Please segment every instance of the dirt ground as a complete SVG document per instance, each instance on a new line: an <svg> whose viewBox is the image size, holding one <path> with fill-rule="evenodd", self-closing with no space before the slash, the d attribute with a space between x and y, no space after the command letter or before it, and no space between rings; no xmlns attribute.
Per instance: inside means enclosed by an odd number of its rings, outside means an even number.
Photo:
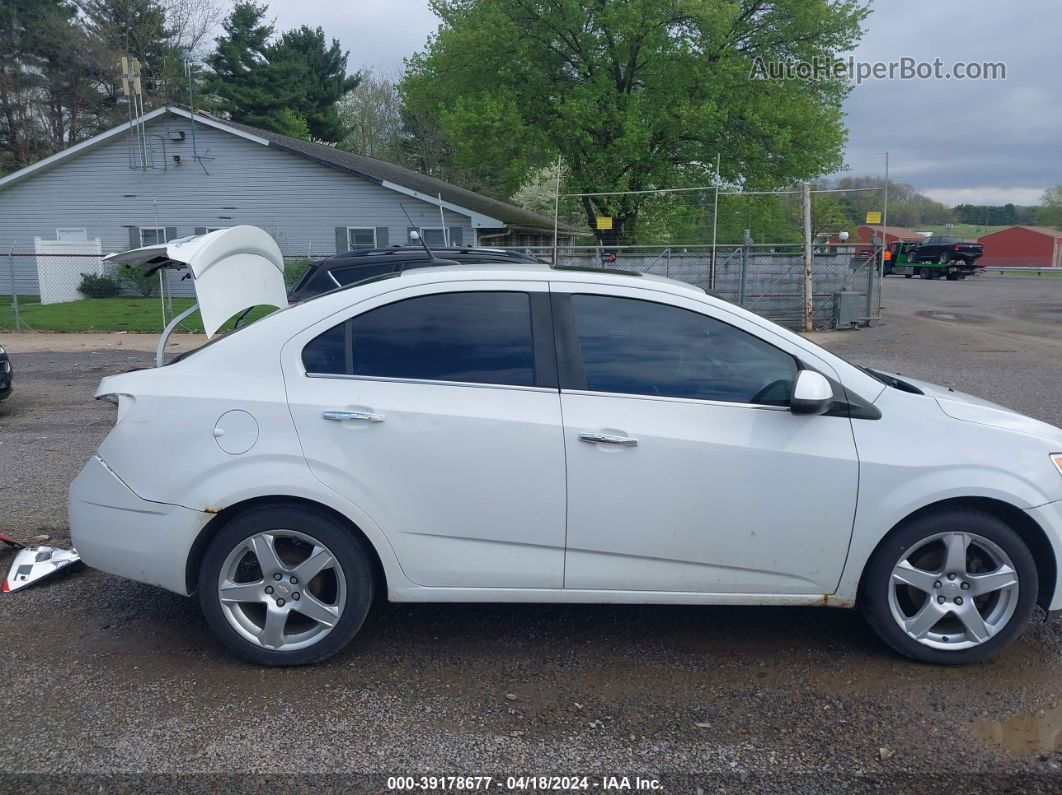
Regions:
<svg viewBox="0 0 1062 795"><path fill-rule="evenodd" d="M1062 621L1036 621L1013 647L994 662L955 669L914 664L885 650L855 612L834 609L491 605L379 605L348 650L315 668L275 670L252 667L232 658L210 635L193 600L83 568L0 599L0 759L0 791L49 787L230 789L327 788L379 793L392 775L495 775L491 789L509 789L505 774L589 774L588 789L605 789L604 774L659 779L667 792L774 790L778 791L971 790L1058 791L1062 786ZM1062 283L983 278L959 283L887 280L884 321L870 329L830 335L829 347L850 359L953 386L1062 425ZM0 407L0 532L65 543L65 488L111 425L113 410L90 399L101 375L150 363L155 338L109 335L0 335L14 359L16 393ZM219 774L282 774L279 779L226 779ZM138 778L141 774L179 774L182 779Z"/></svg>

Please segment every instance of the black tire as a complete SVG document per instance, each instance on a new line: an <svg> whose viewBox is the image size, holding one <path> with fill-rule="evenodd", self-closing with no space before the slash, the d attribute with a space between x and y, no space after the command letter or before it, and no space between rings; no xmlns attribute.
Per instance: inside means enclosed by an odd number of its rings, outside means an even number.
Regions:
<svg viewBox="0 0 1062 795"><path fill-rule="evenodd" d="M933 278L933 274L931 268L921 268L918 270L918 274L921 279L929 280Z"/></svg>
<svg viewBox="0 0 1062 795"><path fill-rule="evenodd" d="M945 276L948 281L957 281L959 277L958 274L954 273L949 273Z"/></svg>
<svg viewBox="0 0 1062 795"><path fill-rule="evenodd" d="M950 261L950 255L946 252L942 252L938 257L938 264L948 264Z"/></svg>
<svg viewBox="0 0 1062 795"><path fill-rule="evenodd" d="M903 276L907 279L909 279L913 277L913 274L906 274Z"/></svg>
<svg viewBox="0 0 1062 795"><path fill-rule="evenodd" d="M225 646L244 659L265 666L291 666L308 664L324 660L344 648L360 629L370 609L375 588L374 571L363 541L342 523L322 512L290 505L261 505L237 516L225 524L210 543L200 568L198 586L200 604L208 624ZM266 648L247 639L231 625L222 608L218 585L222 567L232 551L256 534L276 530L294 530L327 548L341 567L346 594L339 620L324 636L311 645L288 651ZM311 582L301 586L309 592Z"/></svg>
<svg viewBox="0 0 1062 795"><path fill-rule="evenodd" d="M895 528L877 548L868 563L860 587L859 606L868 623L885 643L899 653L916 660L938 664L964 664L984 661L1001 651L1020 635L1035 607L1038 593L1038 573L1031 552L1017 533L998 517L973 508L957 507L926 513ZM997 545L1012 560L1018 579L1018 593L1016 606L1009 620L996 634L978 645L963 649L947 650L930 647L909 636L898 624L891 611L889 600L893 568L905 552L933 535L948 532L964 532L978 535Z"/></svg>

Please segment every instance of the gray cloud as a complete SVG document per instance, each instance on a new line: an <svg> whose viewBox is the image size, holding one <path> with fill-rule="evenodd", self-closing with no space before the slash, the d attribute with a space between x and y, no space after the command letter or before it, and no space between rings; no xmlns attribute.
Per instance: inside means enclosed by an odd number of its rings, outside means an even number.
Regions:
<svg viewBox="0 0 1062 795"><path fill-rule="evenodd" d="M1058 32L1062 11L1058 0L1022 0L1010 3L988 0L877 0L866 35L853 56L862 61L893 61L905 56L928 62L939 57L947 70L955 62L1004 62L1008 77L1003 81L947 80L872 80L855 87L845 105L849 135L846 159L852 174L882 174L884 150L890 151L891 175L943 201L1035 202L1045 187L1062 183L1062 82L1058 70ZM322 27L349 49L352 68L371 65L391 74L400 72L402 59L421 48L438 23L424 0L272 0L269 7L281 30L303 24Z"/></svg>
<svg viewBox="0 0 1062 795"><path fill-rule="evenodd" d="M1015 4L990 0L889 0L875 4L866 37L853 55L860 61L892 61L906 55L927 62L939 57L947 70L956 62L1003 62L1006 66L1006 80L874 80L855 87L845 105L849 135L847 160L853 174L882 173L882 151L890 151L891 176L950 204L955 201L1036 203L1044 188L1062 182L1062 92L1057 71L1057 30L1062 14L1055 0L1024 0Z"/></svg>

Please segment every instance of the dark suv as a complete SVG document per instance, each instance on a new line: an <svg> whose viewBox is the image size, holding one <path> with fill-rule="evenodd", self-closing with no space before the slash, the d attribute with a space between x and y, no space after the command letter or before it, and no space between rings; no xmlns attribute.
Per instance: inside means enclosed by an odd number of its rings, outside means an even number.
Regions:
<svg viewBox="0 0 1062 795"><path fill-rule="evenodd" d="M289 291L289 301L294 302L302 301L328 291L376 276L408 269L432 266L433 262L423 248L418 246L397 246L393 248L358 250L337 254L312 263ZM528 254L502 249L465 247L459 248L449 247L432 250L438 259L462 264L512 262L517 263L540 261Z"/></svg>

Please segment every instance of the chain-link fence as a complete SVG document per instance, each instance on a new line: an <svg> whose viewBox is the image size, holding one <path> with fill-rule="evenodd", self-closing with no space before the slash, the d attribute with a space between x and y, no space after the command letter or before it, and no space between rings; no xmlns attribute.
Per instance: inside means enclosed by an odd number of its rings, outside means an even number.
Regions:
<svg viewBox="0 0 1062 795"><path fill-rule="evenodd" d="M557 263L563 266L618 269L668 277L695 285L721 298L744 307L773 321L792 328L804 328L804 257L802 247L790 244L748 244L741 245L656 247L648 246L626 246L607 248L596 246L569 246L557 249ZM879 293L878 256L871 251L858 253L831 251L829 246L819 246L812 254L812 325L819 329L853 326L879 316ZM554 261L553 247L528 247L520 250L550 262Z"/></svg>
<svg viewBox="0 0 1062 795"><path fill-rule="evenodd" d="M586 266L602 266L665 275L694 284L775 321L794 328L829 328L866 323L880 315L880 282L885 244L891 240L888 226L861 223L876 212L887 217L887 196L884 189L813 189L810 185L787 191L734 191L708 187L619 192L561 194L556 200L557 242L555 249L534 252L548 261ZM571 246L559 230L581 228L589 230Z"/></svg>
<svg viewBox="0 0 1062 795"><path fill-rule="evenodd" d="M141 270L103 261L104 254L85 243L57 245L57 241L38 241L37 250L32 252L13 250L0 254L0 332L49 331L53 332L100 331L160 332L171 319L194 302L194 290L187 271L164 270L145 276ZM310 262L304 254L285 256L285 279L290 287ZM183 331L200 331L196 320L190 318L182 324Z"/></svg>
<svg viewBox="0 0 1062 795"><path fill-rule="evenodd" d="M851 219L866 207L886 204L878 189L843 191L726 192L699 188L619 194L576 194L556 198L558 230L567 229L554 246L526 249L546 261L588 267L607 267L664 275L688 282L792 328L830 328L857 325L879 317L883 243L889 241L888 227L857 226ZM186 273L168 270L146 277L137 269L105 263L98 242L35 241L34 251L16 249L0 256L0 331L160 331L171 318L191 305L195 293ZM307 265L306 253L284 256L289 287ZM587 227L586 212L627 212L627 216L594 217L594 225L603 226L580 237L574 230ZM188 318L182 328L196 331L196 318Z"/></svg>

